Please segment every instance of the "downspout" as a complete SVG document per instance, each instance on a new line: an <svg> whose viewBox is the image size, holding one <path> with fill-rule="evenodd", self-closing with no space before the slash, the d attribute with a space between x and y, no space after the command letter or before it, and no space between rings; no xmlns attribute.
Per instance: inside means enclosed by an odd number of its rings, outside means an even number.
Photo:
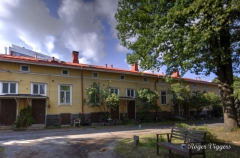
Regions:
<svg viewBox="0 0 240 158"><path fill-rule="evenodd" d="M156 83L157 85L159 78L159 74L154 84L154 88L156 92L157 91L157 87ZM156 109L156 121L158 121L158 111ZM157 105L157 100L156 103Z"/></svg>
<svg viewBox="0 0 240 158"><path fill-rule="evenodd" d="M82 71L81 72L81 90L82 104L82 123L84 126L84 105L83 92L83 67L81 66Z"/></svg>

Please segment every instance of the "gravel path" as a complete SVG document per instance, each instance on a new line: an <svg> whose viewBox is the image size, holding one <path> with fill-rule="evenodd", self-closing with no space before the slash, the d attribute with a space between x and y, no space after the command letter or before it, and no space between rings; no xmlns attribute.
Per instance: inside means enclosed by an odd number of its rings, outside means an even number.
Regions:
<svg viewBox="0 0 240 158"><path fill-rule="evenodd" d="M26 157L31 158L38 158L45 157L43 158L57 157L86 158L86 157L91 158L119 158L121 157L114 152L114 147L119 140L126 138L130 138L134 135L139 135L149 133L164 133L169 131L172 125L163 125L143 126L140 130L137 125L134 126L116 126L93 128L88 127L80 128L69 128L61 129L26 131L0 131L0 146L3 146L5 148L4 152L0 156L1 158L6 157L13 158L11 157L24 158Z"/></svg>

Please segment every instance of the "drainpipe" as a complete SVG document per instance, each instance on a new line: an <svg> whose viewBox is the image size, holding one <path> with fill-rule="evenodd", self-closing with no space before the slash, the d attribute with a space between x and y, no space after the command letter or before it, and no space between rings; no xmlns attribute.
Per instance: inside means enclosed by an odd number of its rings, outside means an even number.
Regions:
<svg viewBox="0 0 240 158"><path fill-rule="evenodd" d="M154 84L154 88L156 92L157 91L157 87L156 83L157 85L159 78L159 74ZM158 121L158 113L156 109L156 121ZM157 105L157 100L156 103Z"/></svg>
<svg viewBox="0 0 240 158"><path fill-rule="evenodd" d="M83 96L83 67L81 66L82 71L81 72L81 89L82 103L82 123L84 126L84 103L83 99L84 101Z"/></svg>

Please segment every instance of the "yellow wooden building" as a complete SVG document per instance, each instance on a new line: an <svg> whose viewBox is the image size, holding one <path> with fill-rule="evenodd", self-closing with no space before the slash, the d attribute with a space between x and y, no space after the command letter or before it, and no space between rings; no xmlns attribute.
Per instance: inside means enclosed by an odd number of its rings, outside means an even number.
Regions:
<svg viewBox="0 0 240 158"><path fill-rule="evenodd" d="M33 57L20 56L11 51L9 55L4 54L0 55L0 125L12 125L19 113L21 109L29 105L33 107L33 114L36 124L41 124L52 125L56 123L63 125L68 125L72 124L74 119L78 116L79 113L83 114L84 120L81 122L90 123L97 123L99 120L99 110L92 108L83 105L83 99L86 98L86 89L94 82L100 83L102 85L106 85L109 80L111 83L112 91L118 94L120 98L120 104L118 108L110 114L113 119L120 119L123 117L127 117L130 119L135 119L137 114L135 103L135 92L142 88L149 88L152 90L156 90L160 95L158 103L161 108L161 117L166 118L172 113L176 116L181 116L181 109L174 108L171 101L172 95L166 92L170 88L170 84L164 82L163 78L163 74L145 73L140 73L137 64L132 65L132 70L127 70L115 68L111 65L100 66L81 64L78 60L78 52L72 51L72 62L59 61L53 58L49 59L42 59L37 56ZM213 83L194 79L184 78L184 85L189 85L192 90L203 90L215 92L217 94L219 93L217 85ZM176 78L179 76L177 72L172 76ZM189 115L194 115L194 111L189 111ZM156 116L152 113L152 119Z"/></svg>

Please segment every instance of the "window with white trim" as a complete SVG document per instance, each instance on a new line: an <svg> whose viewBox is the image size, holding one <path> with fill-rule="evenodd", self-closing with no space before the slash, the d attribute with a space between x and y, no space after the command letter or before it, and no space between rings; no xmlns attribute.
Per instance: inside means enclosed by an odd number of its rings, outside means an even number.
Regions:
<svg viewBox="0 0 240 158"><path fill-rule="evenodd" d="M163 80L160 81L162 82L160 83L165 84L165 81Z"/></svg>
<svg viewBox="0 0 240 158"><path fill-rule="evenodd" d="M165 91L161 91L161 104L166 105L167 103L167 92Z"/></svg>
<svg viewBox="0 0 240 158"><path fill-rule="evenodd" d="M17 94L18 90L18 83L14 82L1 82L1 93L4 94Z"/></svg>
<svg viewBox="0 0 240 158"><path fill-rule="evenodd" d="M63 69L61 74L64 75L69 75L69 70L67 70Z"/></svg>
<svg viewBox="0 0 240 158"><path fill-rule="evenodd" d="M98 78L98 73L94 72L93 74L92 72L92 77L97 78Z"/></svg>
<svg viewBox="0 0 240 158"><path fill-rule="evenodd" d="M123 80L125 80L125 76L124 75L120 75L120 79Z"/></svg>
<svg viewBox="0 0 240 158"><path fill-rule="evenodd" d="M61 104L65 105L63 104L71 105L72 103L72 85L59 85L59 102L60 106Z"/></svg>
<svg viewBox="0 0 240 158"><path fill-rule="evenodd" d="M29 72L30 71L30 67L27 65L20 65L20 71L25 72Z"/></svg>
<svg viewBox="0 0 240 158"><path fill-rule="evenodd" d="M126 96L129 97L135 97L135 90L133 89L127 89L126 92Z"/></svg>
<svg viewBox="0 0 240 158"><path fill-rule="evenodd" d="M145 78L144 76L143 81L144 82L148 82L148 78Z"/></svg>
<svg viewBox="0 0 240 158"><path fill-rule="evenodd" d="M114 93L119 96L119 89L117 88L111 88L110 91L110 93Z"/></svg>
<svg viewBox="0 0 240 158"><path fill-rule="evenodd" d="M31 83L31 94L42 95L46 96L46 84L40 83Z"/></svg>

